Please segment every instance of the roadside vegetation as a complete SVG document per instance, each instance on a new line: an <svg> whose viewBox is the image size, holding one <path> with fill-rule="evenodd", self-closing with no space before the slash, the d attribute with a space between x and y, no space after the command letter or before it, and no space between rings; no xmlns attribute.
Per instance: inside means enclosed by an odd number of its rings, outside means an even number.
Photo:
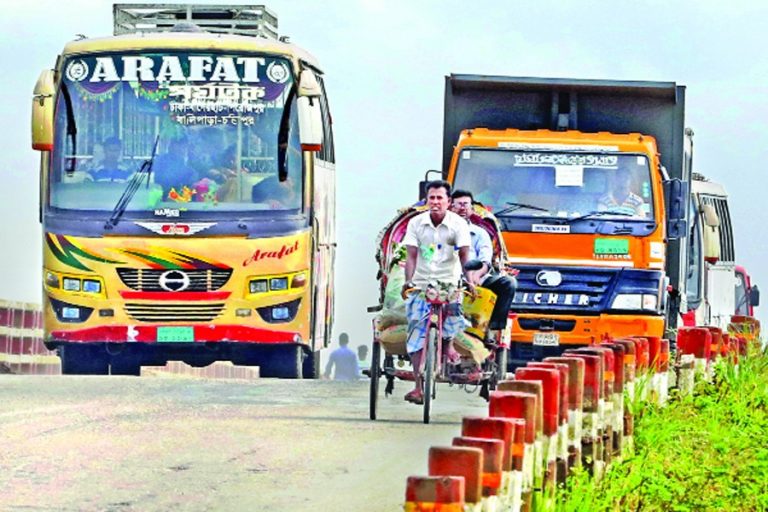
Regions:
<svg viewBox="0 0 768 512"><path fill-rule="evenodd" d="M678 397L674 391L667 407L660 408L647 405L638 409L635 421L635 453L612 465L601 481L596 482L584 471L569 479L567 492L561 494L560 511L675 511L768 510L768 352L756 352L740 360L737 371L733 364L721 359L716 366L716 375L711 383L699 382L692 397Z"/></svg>

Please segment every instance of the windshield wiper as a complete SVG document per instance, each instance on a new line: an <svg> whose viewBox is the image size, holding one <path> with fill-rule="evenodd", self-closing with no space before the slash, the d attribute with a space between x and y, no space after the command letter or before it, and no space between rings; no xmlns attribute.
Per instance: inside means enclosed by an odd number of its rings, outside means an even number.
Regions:
<svg viewBox="0 0 768 512"><path fill-rule="evenodd" d="M68 159L67 166L65 171L68 176L72 176L76 170L77 150L77 131L76 122L73 110L73 106L71 96L66 82L62 79L61 86L61 91L64 99L66 116L66 135L71 138L72 152L72 157Z"/></svg>
<svg viewBox="0 0 768 512"><path fill-rule="evenodd" d="M147 187L149 187L152 167L157 150L159 139L159 134L155 140L152 152L150 158L144 161L136 172L131 178L112 211L111 216L105 224L104 229L111 229L116 226L139 187L144 176L147 175Z"/></svg>
<svg viewBox="0 0 768 512"><path fill-rule="evenodd" d="M512 202L507 202L508 207L494 213L495 216L503 215L509 213L516 211L520 209L527 209L544 212L548 212L550 210L538 206L529 204Z"/></svg>
<svg viewBox="0 0 768 512"><path fill-rule="evenodd" d="M629 213L617 211L603 210L598 211L594 211L572 218L566 220L570 223L580 220L592 217L611 215L629 217L635 217L635 215Z"/></svg>

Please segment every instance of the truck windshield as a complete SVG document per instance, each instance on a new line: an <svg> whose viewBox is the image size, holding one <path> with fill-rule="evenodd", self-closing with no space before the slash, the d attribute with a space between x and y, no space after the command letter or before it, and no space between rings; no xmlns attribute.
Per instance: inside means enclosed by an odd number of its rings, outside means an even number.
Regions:
<svg viewBox="0 0 768 512"><path fill-rule="evenodd" d="M653 218L653 200L650 171L647 157L636 154L566 152L562 151L539 151L472 148L461 151L454 182L455 188L472 191L474 198L502 217L550 217L575 220L588 219L631 221L647 221Z"/></svg>
<svg viewBox="0 0 768 512"><path fill-rule="evenodd" d="M293 74L290 61L270 55L167 51L80 55L65 60L55 115L56 140L50 167L48 207L58 211L99 212L98 217L107 218L133 175L151 155L157 139L158 145L148 182L141 185L125 209L126 215L143 216L167 209L196 213L271 211L294 214L303 207L303 165L299 139Z"/></svg>

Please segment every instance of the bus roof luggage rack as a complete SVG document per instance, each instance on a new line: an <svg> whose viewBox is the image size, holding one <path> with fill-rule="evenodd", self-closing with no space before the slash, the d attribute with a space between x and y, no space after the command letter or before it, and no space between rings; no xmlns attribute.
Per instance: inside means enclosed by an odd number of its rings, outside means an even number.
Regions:
<svg viewBox="0 0 768 512"><path fill-rule="evenodd" d="M214 5L192 4L148 4L113 4L114 35L148 32L170 31L179 23L185 22L192 23L209 32L234 34L278 39L276 14L262 5Z"/></svg>

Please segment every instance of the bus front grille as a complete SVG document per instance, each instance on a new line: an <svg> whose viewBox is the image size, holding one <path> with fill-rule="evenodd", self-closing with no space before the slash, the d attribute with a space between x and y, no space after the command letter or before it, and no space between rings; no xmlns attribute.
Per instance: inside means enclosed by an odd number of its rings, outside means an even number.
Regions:
<svg viewBox="0 0 768 512"><path fill-rule="evenodd" d="M125 307L127 315L136 321L145 322L205 322L212 321L224 311L225 303L208 303L204 304L194 303L126 303Z"/></svg>
<svg viewBox="0 0 768 512"><path fill-rule="evenodd" d="M161 284L161 277L170 270L123 268L117 268L117 273L124 285L136 291L160 292L167 291ZM187 275L189 284L184 290L178 291L182 293L187 292L216 291L223 287L228 281L232 273L232 269L206 269L202 270L180 270L176 271Z"/></svg>

